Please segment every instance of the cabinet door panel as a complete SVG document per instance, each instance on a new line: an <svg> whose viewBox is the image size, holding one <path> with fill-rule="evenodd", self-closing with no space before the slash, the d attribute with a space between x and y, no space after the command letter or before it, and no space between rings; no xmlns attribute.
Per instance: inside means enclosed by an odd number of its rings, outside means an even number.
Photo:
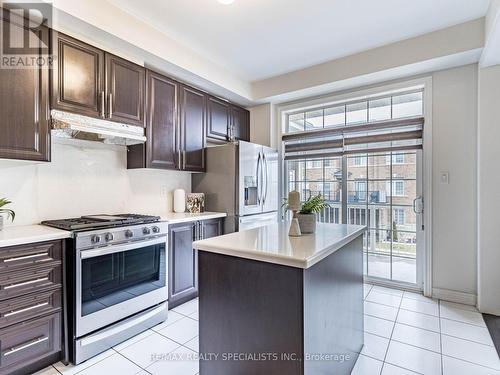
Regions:
<svg viewBox="0 0 500 375"><path fill-rule="evenodd" d="M177 141L177 104L178 84L174 81L168 78L153 72L147 70L147 154L148 166L152 168L173 169L178 168Z"/></svg>
<svg viewBox="0 0 500 375"><path fill-rule="evenodd" d="M197 261L198 257L197 251L193 249L192 245L195 231L195 223L185 223L170 226L169 235L169 309L181 304L188 300L196 297L198 292L198 265Z"/></svg>
<svg viewBox="0 0 500 375"><path fill-rule="evenodd" d="M53 34L53 51L57 66L52 72L52 108L67 111L78 114L94 117L103 117L103 93L104 52L101 50L65 35L54 31Z"/></svg>
<svg viewBox="0 0 500 375"><path fill-rule="evenodd" d="M5 158L42 161L50 161L49 99L49 71L47 67L30 69L26 68L0 69L0 158ZM43 44L49 45L49 29L42 27L37 32L40 56L43 52ZM13 25L7 25L11 27L11 33L22 33L27 30Z"/></svg>
<svg viewBox="0 0 500 375"><path fill-rule="evenodd" d="M208 220L205 220L201 222L202 228L203 239L206 239L222 235L222 219L212 219Z"/></svg>
<svg viewBox="0 0 500 375"><path fill-rule="evenodd" d="M182 164L181 169L191 171L204 171L205 167L205 139L206 117L206 97L203 93L186 86L181 86L180 101L180 124L182 143Z"/></svg>
<svg viewBox="0 0 500 375"><path fill-rule="evenodd" d="M240 107L231 106L231 124L233 135L237 140L241 140L249 142L250 140L250 132L249 115L249 111Z"/></svg>
<svg viewBox="0 0 500 375"><path fill-rule="evenodd" d="M225 141L229 140L230 113L230 109L228 103L213 97L208 97L208 118L207 137L218 140Z"/></svg>
<svg viewBox="0 0 500 375"><path fill-rule="evenodd" d="M144 109L145 99L145 69L142 67L110 54L106 54L106 90L108 97L107 117L111 120L144 127L145 123Z"/></svg>

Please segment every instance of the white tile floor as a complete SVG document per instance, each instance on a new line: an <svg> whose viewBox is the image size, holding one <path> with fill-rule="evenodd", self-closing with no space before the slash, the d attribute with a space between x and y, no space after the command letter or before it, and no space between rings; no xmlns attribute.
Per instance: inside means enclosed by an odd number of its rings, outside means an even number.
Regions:
<svg viewBox="0 0 500 375"><path fill-rule="evenodd" d="M365 345L352 374L357 375L402 375L409 374L470 375L500 375L500 361L481 315L474 307L429 299L419 294L365 284ZM64 366L61 362L49 367L38 373L43 375L72 374L88 375L117 374L124 375L151 374L194 375L199 371L195 356L198 349L198 300L193 300L170 311L167 321L105 352L78 366Z"/></svg>

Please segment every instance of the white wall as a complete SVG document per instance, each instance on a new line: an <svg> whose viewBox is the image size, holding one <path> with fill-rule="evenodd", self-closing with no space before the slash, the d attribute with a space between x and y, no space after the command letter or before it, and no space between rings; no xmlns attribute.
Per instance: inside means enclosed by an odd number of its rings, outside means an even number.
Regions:
<svg viewBox="0 0 500 375"><path fill-rule="evenodd" d="M0 196L8 198L14 202L10 207L16 211L15 225L32 224L47 219L56 219L81 216L87 214L110 213L121 213L125 212L159 214L172 211L172 191L176 188L183 188L189 193L191 186L191 178L189 173L173 171L141 170L126 170L126 147L84 142L76 146L74 142L61 144L53 141L52 150L52 162L39 164L16 162L0 161ZM162 187L168 194L162 196Z"/></svg>
<svg viewBox="0 0 500 375"><path fill-rule="evenodd" d="M476 281L476 165L477 97L477 64L433 73L433 229L433 288L437 288L476 295L477 290ZM449 184L440 184L440 174L443 170L449 172Z"/></svg>
<svg viewBox="0 0 500 375"><path fill-rule="evenodd" d="M276 132L273 131L274 127L273 108L273 104L268 103L249 108L250 114L250 136L251 142L271 147L277 148L275 140L276 136Z"/></svg>
<svg viewBox="0 0 500 375"><path fill-rule="evenodd" d="M478 307L483 312L500 315L500 229L498 225L498 215L500 211L500 169L498 163L500 159L500 72L500 65L479 70L479 119L478 142L478 275Z"/></svg>

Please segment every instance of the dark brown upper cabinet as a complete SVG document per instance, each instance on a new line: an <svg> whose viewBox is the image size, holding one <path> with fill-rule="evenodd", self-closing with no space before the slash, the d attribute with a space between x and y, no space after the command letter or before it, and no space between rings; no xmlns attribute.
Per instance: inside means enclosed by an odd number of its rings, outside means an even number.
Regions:
<svg viewBox="0 0 500 375"><path fill-rule="evenodd" d="M145 122L144 110L145 104L145 68L113 55L105 53L106 76L107 112L107 118L114 121L145 127Z"/></svg>
<svg viewBox="0 0 500 375"><path fill-rule="evenodd" d="M95 118L100 118L143 127L145 126L145 69L142 67L63 34L53 31L52 44L56 65L52 72L52 108Z"/></svg>
<svg viewBox="0 0 500 375"><path fill-rule="evenodd" d="M178 169L177 137L177 107L178 85L175 81L154 72L147 70L146 75L146 132L147 142L144 144L139 144L128 147L127 162L128 169L141 168Z"/></svg>
<svg viewBox="0 0 500 375"><path fill-rule="evenodd" d="M207 139L217 141L226 141L239 140L250 141L250 136L249 111L243 108L231 104L223 100L209 96L208 103Z"/></svg>
<svg viewBox="0 0 500 375"><path fill-rule="evenodd" d="M206 95L199 91L185 85L181 85L180 90L180 114L179 118L180 122L180 148L182 163L181 169L189 171L205 171L205 149L206 143L205 139L206 119Z"/></svg>
<svg viewBox="0 0 500 375"><path fill-rule="evenodd" d="M50 161L49 98L49 71L48 67L34 68L8 69L4 67L0 72L0 158L40 161ZM44 46L49 46L49 29L41 26L36 32L39 56L46 57L47 51L43 52ZM17 27L13 25L8 25L5 19L6 27L11 26L11 32L28 32L27 28ZM24 53L32 55L31 47ZM1 12L0 17L8 17Z"/></svg>
<svg viewBox="0 0 500 375"><path fill-rule="evenodd" d="M213 140L228 141L230 137L230 104L227 102L211 96L209 96L207 102L208 111L207 134L206 132L207 137Z"/></svg>
<svg viewBox="0 0 500 375"><path fill-rule="evenodd" d="M104 77L104 52L101 50L58 32L53 31L53 51L56 67L52 73L52 108L88 116L105 118L106 111L105 106Z"/></svg>
<svg viewBox="0 0 500 375"><path fill-rule="evenodd" d="M179 160L177 150L177 109L178 83L164 76L148 70L146 74L147 90L147 114L146 118L147 122L146 127L147 140L146 149L146 164L149 168L172 169L177 169L179 166Z"/></svg>
<svg viewBox="0 0 500 375"><path fill-rule="evenodd" d="M249 125L250 118L250 114L248 110L232 105L231 104L230 113L230 136L237 140L250 141L250 123Z"/></svg>

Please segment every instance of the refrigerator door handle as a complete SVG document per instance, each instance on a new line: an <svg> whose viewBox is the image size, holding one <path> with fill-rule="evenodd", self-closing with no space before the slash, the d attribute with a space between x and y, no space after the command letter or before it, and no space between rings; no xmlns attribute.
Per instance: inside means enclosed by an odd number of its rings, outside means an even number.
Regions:
<svg viewBox="0 0 500 375"><path fill-rule="evenodd" d="M256 177L257 181L257 202L260 207L261 204L261 180L260 182L261 175L261 153L259 153L257 161Z"/></svg>
<svg viewBox="0 0 500 375"><path fill-rule="evenodd" d="M264 173L264 179L265 183L264 187L264 191L263 196L264 194L263 200L263 204L264 206L267 199L268 189L268 181L269 175L267 159L265 153L263 153L263 157Z"/></svg>

